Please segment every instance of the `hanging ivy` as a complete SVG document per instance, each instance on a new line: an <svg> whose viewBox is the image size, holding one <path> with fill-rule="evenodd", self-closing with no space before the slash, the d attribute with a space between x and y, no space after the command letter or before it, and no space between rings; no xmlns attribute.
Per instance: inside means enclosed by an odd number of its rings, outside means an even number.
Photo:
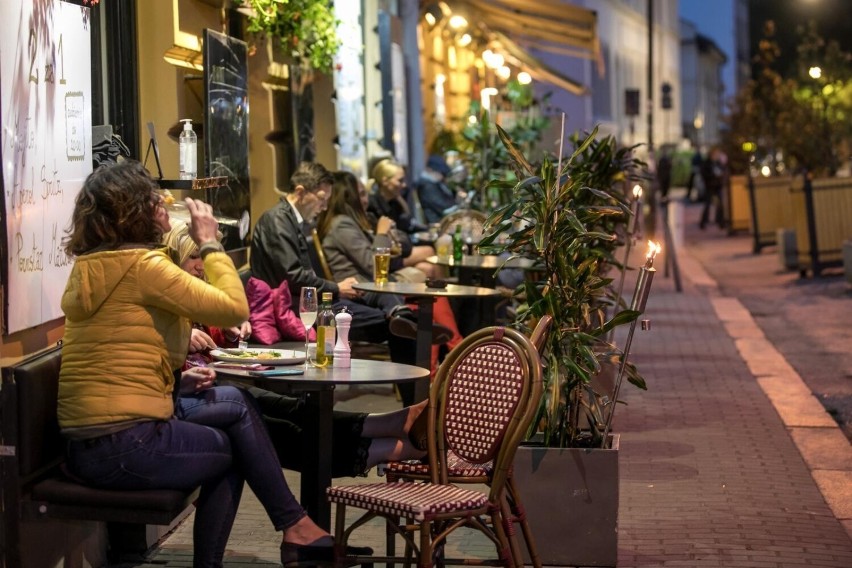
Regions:
<svg viewBox="0 0 852 568"><path fill-rule="evenodd" d="M341 43L337 35L337 28L339 21L335 18L333 8L328 0L238 0L238 5L252 8L253 14L248 19L248 32L262 38L279 38L283 47L288 50L296 62L325 73L331 72L337 52Z"/></svg>

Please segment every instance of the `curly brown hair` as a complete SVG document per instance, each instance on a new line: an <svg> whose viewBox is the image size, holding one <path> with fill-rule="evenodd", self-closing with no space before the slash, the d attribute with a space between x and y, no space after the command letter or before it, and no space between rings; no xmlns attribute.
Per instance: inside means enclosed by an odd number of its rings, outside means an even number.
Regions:
<svg viewBox="0 0 852 568"><path fill-rule="evenodd" d="M95 249L114 249L129 243L152 244L159 243L162 237L162 230L154 221L154 208L160 198L156 191L159 187L144 167L138 161L126 160L119 163L101 166L88 176L76 198L70 225L62 244L68 256L82 255Z"/></svg>

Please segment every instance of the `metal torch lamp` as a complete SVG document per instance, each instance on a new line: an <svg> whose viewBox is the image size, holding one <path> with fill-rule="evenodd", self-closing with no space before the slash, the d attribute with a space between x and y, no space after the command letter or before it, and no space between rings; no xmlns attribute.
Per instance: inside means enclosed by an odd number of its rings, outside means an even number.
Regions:
<svg viewBox="0 0 852 568"><path fill-rule="evenodd" d="M656 271L653 267L654 259L661 249L660 244L649 241L649 247L645 263L640 269L630 308L633 311L639 312L640 316L644 313L654 275ZM619 371L616 379L612 398L607 404L613 406L607 417L603 434L602 447L605 447L611 427L615 409L624 375L637 321L638 317L630 325L619 367ZM642 329L647 329L645 321L642 322Z"/></svg>

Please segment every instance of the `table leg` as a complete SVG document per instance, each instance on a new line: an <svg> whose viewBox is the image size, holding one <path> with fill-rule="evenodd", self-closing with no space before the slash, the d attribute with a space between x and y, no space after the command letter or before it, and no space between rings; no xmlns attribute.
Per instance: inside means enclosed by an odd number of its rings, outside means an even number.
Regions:
<svg viewBox="0 0 852 568"><path fill-rule="evenodd" d="M431 297L422 296L417 298L418 308L418 321L416 345L416 365L431 370L431 356L433 333L433 306L435 299ZM429 381L423 380L419 380L414 383L415 392L414 401L418 402L428 398L429 385Z"/></svg>
<svg viewBox="0 0 852 568"><path fill-rule="evenodd" d="M329 388L323 388L318 391L306 392L306 405L316 418L305 426L305 438L308 443L303 470L301 474L300 499L302 505L317 525L326 530L330 530L331 507L326 497L326 488L331 487L332 473L332 453L333 449L332 430L333 408L333 386L329 384Z"/></svg>

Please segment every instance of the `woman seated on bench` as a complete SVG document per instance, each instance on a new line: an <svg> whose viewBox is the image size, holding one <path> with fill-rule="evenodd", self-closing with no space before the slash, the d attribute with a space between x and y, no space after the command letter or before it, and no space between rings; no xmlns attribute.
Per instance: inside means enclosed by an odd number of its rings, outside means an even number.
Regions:
<svg viewBox="0 0 852 568"><path fill-rule="evenodd" d="M427 401L394 412L370 414L340 411L333 411L333 434L332 474L336 477L361 475L380 462L423 458L425 445L420 438L425 434L425 420L415 420L421 415ZM257 401L282 467L302 472L304 455L299 450L305 442L303 435L304 424L310 419L301 400L255 387L248 387L249 392ZM203 367L193 374L184 373L187 394L180 395L179 407L193 405L196 398L203 395L193 390L192 380L212 381L216 379L215 370L206 366L212 361L209 351L218 347L235 347L239 339L251 337L251 325L244 321L240 326L224 329L194 323L185 369ZM188 225L179 221L173 221L171 230L164 236L164 243L176 253L179 266L194 277L205 279L204 266L197 244L190 237Z"/></svg>
<svg viewBox="0 0 852 568"><path fill-rule="evenodd" d="M332 538L309 518L288 487L254 399L234 387L214 387L207 392L204 400L231 404L199 404L182 420L174 416L175 374L184 363L192 320L225 327L236 326L248 318L248 308L240 277L216 238L218 227L210 206L188 198L186 204L191 216L191 238L198 244L210 283L192 277L173 263L160 243L164 232L170 230L169 218L155 182L139 162L129 161L99 168L88 177L76 199L70 228L63 244L68 255L77 256L61 304L66 317L58 400L58 420L68 443L68 466L73 474L97 488L132 490L153 488L191 490L200 485L194 529L194 566L220 566L246 480L278 530L282 531L281 559L285 566L304 560L320 561L333 559ZM209 389L207 378L192 385L193 389Z"/></svg>

